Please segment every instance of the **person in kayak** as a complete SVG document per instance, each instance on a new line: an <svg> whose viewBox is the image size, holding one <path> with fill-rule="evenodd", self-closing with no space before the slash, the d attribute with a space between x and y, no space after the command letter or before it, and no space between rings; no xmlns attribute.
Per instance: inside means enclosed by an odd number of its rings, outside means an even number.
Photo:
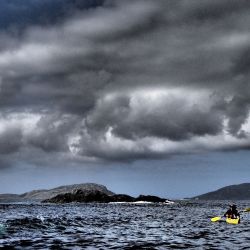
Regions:
<svg viewBox="0 0 250 250"><path fill-rule="evenodd" d="M230 206L230 207L224 215L224 217L225 217L233 219L240 218L240 215L237 209L237 206L234 204Z"/></svg>

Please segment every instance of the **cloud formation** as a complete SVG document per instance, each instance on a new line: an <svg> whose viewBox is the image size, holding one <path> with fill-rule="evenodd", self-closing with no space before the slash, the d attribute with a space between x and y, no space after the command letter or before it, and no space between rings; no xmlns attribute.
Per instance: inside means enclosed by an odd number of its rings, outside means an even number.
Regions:
<svg viewBox="0 0 250 250"><path fill-rule="evenodd" d="M7 30L0 19L0 110L1 114L0 139L0 156L12 155L16 159L20 158L24 161L33 161L34 151L37 158L42 155L45 161L59 155L74 161L90 161L103 160L130 161L145 158L160 158L183 153L195 153L212 150L236 150L249 148L250 121L249 116L250 95L249 80L250 49L249 14L250 5L245 1L240 2L227 0L216 2L207 0L203 2L182 0L178 1L149 1L145 0L127 1L86 1L82 6L79 1L47 1L43 8L51 10L58 6L58 16L51 11L43 12L45 16L40 21L25 10L36 7L41 12L41 1L37 1L31 6L29 0L22 10L16 5L12 13L25 13L21 26L17 19L8 22ZM9 27L14 27L20 32L15 32Z"/></svg>

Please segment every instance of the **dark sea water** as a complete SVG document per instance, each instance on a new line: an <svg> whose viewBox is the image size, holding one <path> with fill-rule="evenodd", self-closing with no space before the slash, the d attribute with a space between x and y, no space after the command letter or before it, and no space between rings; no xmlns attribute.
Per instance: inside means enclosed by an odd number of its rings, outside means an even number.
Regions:
<svg viewBox="0 0 250 250"><path fill-rule="evenodd" d="M168 205L161 205L147 204L142 205L120 204L82 204L52 205L4 204L0 205L0 224L5 225L0 227L0 249L217 249L250 249L250 213L246 213L242 214L242 223L238 225L230 225L223 222L211 223L210 218L215 216L222 215L227 208L229 202L197 202L186 201ZM239 208L250 207L250 201L238 202L237 203Z"/></svg>

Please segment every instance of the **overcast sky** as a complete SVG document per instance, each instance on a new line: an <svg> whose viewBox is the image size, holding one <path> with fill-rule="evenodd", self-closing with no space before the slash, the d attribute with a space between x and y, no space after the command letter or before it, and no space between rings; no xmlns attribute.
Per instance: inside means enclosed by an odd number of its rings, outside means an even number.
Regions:
<svg viewBox="0 0 250 250"><path fill-rule="evenodd" d="M225 185L249 181L250 120L249 116L250 98L250 14L250 2L245 0L240 1L226 0L215 1L207 0L106 0L25 0L2 0L0 6L0 192L20 192L66 184L86 182L97 182L105 185L113 191L134 194L145 192L173 197L184 197L212 190Z"/></svg>

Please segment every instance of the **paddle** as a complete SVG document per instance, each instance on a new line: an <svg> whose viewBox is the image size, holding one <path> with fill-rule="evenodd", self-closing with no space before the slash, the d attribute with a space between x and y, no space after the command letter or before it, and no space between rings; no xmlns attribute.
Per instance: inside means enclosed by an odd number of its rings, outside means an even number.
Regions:
<svg viewBox="0 0 250 250"><path fill-rule="evenodd" d="M216 217L211 218L211 222L217 222L221 220L223 218L219 216L218 216ZM250 207L248 208L243 209L245 210L239 211L242 212L250 212Z"/></svg>
<svg viewBox="0 0 250 250"><path fill-rule="evenodd" d="M215 217L211 218L212 223L213 222L216 222L221 220L221 217L217 216L219 217Z"/></svg>

